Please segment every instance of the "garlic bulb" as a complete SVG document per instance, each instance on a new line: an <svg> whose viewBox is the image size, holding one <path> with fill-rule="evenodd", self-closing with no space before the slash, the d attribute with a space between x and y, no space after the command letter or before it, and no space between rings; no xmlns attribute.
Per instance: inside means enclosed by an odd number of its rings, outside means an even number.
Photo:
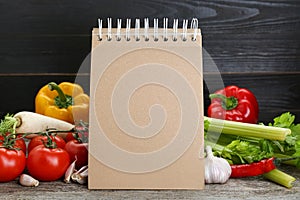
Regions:
<svg viewBox="0 0 300 200"><path fill-rule="evenodd" d="M211 146L206 146L206 153L207 155L205 159L205 183L225 183L229 178L231 174L231 168L229 164L226 160L222 158L216 157L213 155Z"/></svg>

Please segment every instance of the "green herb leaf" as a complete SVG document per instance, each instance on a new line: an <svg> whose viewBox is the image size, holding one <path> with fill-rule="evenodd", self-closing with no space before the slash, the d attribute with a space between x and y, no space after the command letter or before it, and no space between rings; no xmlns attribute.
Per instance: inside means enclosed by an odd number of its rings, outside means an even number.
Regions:
<svg viewBox="0 0 300 200"><path fill-rule="evenodd" d="M287 112L273 119L274 123L273 126L277 127L286 128L290 128L290 127L293 123L295 119L295 116L291 114L289 113L291 112Z"/></svg>
<svg viewBox="0 0 300 200"><path fill-rule="evenodd" d="M300 158L299 160L300 154L300 124L294 124L295 118L296 117L289 112L287 112L275 118L274 119L274 123L269 123L269 126L288 128L291 130L291 135L286 136L286 137L285 141L281 142L277 141L276 143L274 140L273 144L278 148L276 150L275 148L275 153L279 153L288 157L285 158L291 158L291 159L295 158L295 162L290 162L294 165L299 168L300 168Z"/></svg>
<svg viewBox="0 0 300 200"><path fill-rule="evenodd" d="M290 128L292 132L291 134L296 137L297 140L300 140L300 124L295 124L297 125L292 124Z"/></svg>
<svg viewBox="0 0 300 200"><path fill-rule="evenodd" d="M8 114L4 117L5 118L1 120L0 125L0 135L1 135L8 133L15 133L15 131L18 121L17 119L13 117L15 115L9 114Z"/></svg>
<svg viewBox="0 0 300 200"><path fill-rule="evenodd" d="M264 142L254 144L248 141L245 141L241 139L237 139L239 140L233 140L231 143L224 147L222 151L218 153L220 156L228 160L230 162L228 163L236 164L240 164L251 163L259 161L265 158L269 158L272 157L273 153L273 149L271 143L268 141L262 141Z"/></svg>

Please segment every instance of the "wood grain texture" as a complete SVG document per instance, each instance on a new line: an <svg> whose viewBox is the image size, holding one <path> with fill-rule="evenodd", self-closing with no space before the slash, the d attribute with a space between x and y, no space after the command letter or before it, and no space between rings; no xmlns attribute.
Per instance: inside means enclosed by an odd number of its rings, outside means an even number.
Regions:
<svg viewBox="0 0 300 200"><path fill-rule="evenodd" d="M83 1L77 0L70 2L66 0L55 2L49 0L41 2L37 1L2 1L0 8L0 27L6 27L0 29L0 62L1 72L9 73L20 72L29 73L37 71L42 72L48 71L57 72L76 72L82 60L90 53L91 28L97 26L96 21L98 17L105 19L110 16L115 19L114 24L116 24L116 18L141 18L148 17L152 20L155 16L161 19L165 17L182 19L187 18L197 17L204 36L203 45L216 62L221 71L228 72L232 71L239 72L249 71L253 72L260 71L287 71L298 71L300 67L299 52L300 40L298 36L300 32L300 26L299 1L239 1L235 0L219 1L201 1L195 0L183 1L159 0L97 1Z"/></svg>
<svg viewBox="0 0 300 200"><path fill-rule="evenodd" d="M300 107L299 103L300 95L300 74L252 74L254 73L242 74L238 73L234 74L224 74L208 73L208 72L204 74L204 83L205 87L204 92L204 107L207 108L210 103L208 95L219 89L223 84L228 85L232 84L245 86L254 93L258 100L260 108L259 118L261 122L271 122L272 119L283 112L289 111L298 116L295 121L300 122ZM0 84L2 87L2 91L6 91L5 103L0 105L0 116L2 117L9 112L16 112L24 110L34 111L34 99L39 89L50 81L54 81L58 83L64 81L76 82L83 86L84 90L89 94L89 83L90 81L89 74L78 74L77 76L70 74L69 75L63 74L38 74L25 76L21 74L17 75L0 76Z"/></svg>
<svg viewBox="0 0 300 200"><path fill-rule="evenodd" d="M197 200L201 199L210 200L214 200L218 199L222 200L231 199L243 199L254 200L261 199L280 200L284 199L293 200L298 200L300 193L300 183L296 181L292 189L287 189L266 180L261 177L251 177L253 178L235 179L230 179L227 183L222 185L218 184L214 184L206 185L204 190L199 191L189 190L88 190L86 186L74 184L67 184L61 181L49 182L41 182L39 187L33 188L23 187L15 181L3 184L0 184L1 199L5 200L20 199L40 200L41 199L96 199L100 200L107 199L137 199L141 200L145 199L164 199L168 200L181 199L192 199ZM289 167L281 167L281 170L288 173L298 179L300 178L300 173Z"/></svg>
<svg viewBox="0 0 300 200"><path fill-rule="evenodd" d="M224 80L224 85L235 84L253 90L257 97L261 108L260 117L261 121L268 121L282 111L290 111L299 115L300 111L299 101L300 55L300 2L296 1L254 0L256 1L236 0L134 0L122 1L112 0L108 1L96 0L53 1L49 0L41 1L32 0L28 1L8 1L0 0L0 81L2 89L7 91L5 104L0 105L0 113L15 112L21 109L33 110L33 96L40 87L50 81L73 81L84 59L89 56L91 43L91 28L97 26L97 18L141 18L148 17L152 20L155 16L160 19L164 17L175 18L184 19L198 18L203 35L204 59L204 70L210 87L218 89L213 77L216 73L221 75ZM214 90L205 88L205 106L209 105L208 94ZM90 69L86 67L79 73L88 74ZM85 86L88 87L88 81L84 81ZM169 24L171 28L171 19Z"/></svg>

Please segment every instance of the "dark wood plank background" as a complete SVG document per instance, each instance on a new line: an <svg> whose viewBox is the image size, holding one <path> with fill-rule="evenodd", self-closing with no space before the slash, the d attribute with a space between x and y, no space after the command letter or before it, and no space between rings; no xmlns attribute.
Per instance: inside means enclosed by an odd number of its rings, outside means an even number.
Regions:
<svg viewBox="0 0 300 200"><path fill-rule="evenodd" d="M249 88L257 96L260 108L260 121L269 121L275 116L282 112L289 111L297 115L300 122L300 1L259 0L254 1L234 0L208 0L204 1L194 0L129 0L125 1L109 0L75 0L71 1L63 0L29 0L25 1L19 0L10 1L0 0L0 83L2 93L0 107L0 113L1 117L8 112L13 113L22 110L34 110L34 97L39 88L50 81L73 81L78 76L87 92L89 88L89 68L85 67L77 74L83 61L90 54L91 38L91 28L97 26L97 18L143 18L148 17L152 20L155 16L160 19L164 17L184 19L198 18L203 35L203 47L209 53L204 56L205 108L209 103L208 94L218 87L218 84L214 84L220 72L225 85L235 84L241 87ZM212 70L214 62L218 66L217 71Z"/></svg>

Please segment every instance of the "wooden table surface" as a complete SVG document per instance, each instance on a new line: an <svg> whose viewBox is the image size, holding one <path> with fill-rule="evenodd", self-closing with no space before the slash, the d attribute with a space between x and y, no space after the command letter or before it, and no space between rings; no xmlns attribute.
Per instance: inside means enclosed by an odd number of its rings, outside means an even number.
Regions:
<svg viewBox="0 0 300 200"><path fill-rule="evenodd" d="M206 185L204 190L197 191L191 190L88 190L86 185L81 185L73 183L67 184L62 181L48 182L41 182L39 186L34 188L20 186L16 180L8 183L1 183L0 188L1 200L26 199L30 200L39 199L37 200L46 199L198 199L213 200L218 199L222 200L229 199L256 199L285 200L300 199L300 170L289 166L279 166L281 170L293 176L298 180L294 182L293 188L289 189L264 179L261 177L255 177L239 179L230 179L226 184L212 184Z"/></svg>

